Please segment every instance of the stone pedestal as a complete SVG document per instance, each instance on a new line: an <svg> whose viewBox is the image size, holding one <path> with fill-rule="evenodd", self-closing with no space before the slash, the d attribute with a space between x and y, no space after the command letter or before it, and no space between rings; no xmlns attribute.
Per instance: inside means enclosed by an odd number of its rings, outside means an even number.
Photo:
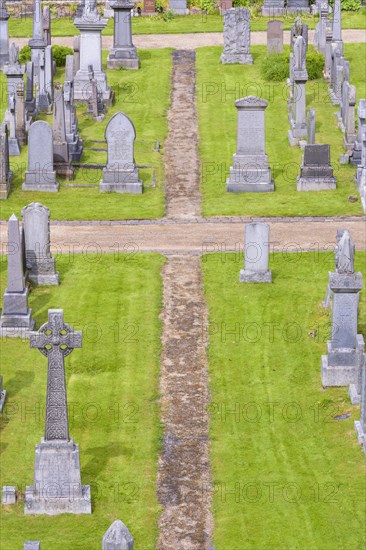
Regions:
<svg viewBox="0 0 366 550"><path fill-rule="evenodd" d="M114 35L113 46L110 50L107 62L107 68L112 69L122 67L135 70L139 68L139 58L135 47L132 42L131 10L133 9L135 3L118 0L120 1L111 2L110 6L114 11Z"/></svg>
<svg viewBox="0 0 366 550"><path fill-rule="evenodd" d="M251 283L272 283L272 272L268 269L270 244L269 237L269 225L264 223L253 223L246 225L245 230L244 261L244 269L240 271L240 282Z"/></svg>
<svg viewBox="0 0 366 550"><path fill-rule="evenodd" d="M175 15L186 15L190 12L187 8L187 0L169 0L169 7Z"/></svg>
<svg viewBox="0 0 366 550"><path fill-rule="evenodd" d="M25 502L25 515L38 514L56 515L64 513L91 514L91 505L90 486L81 484L79 449L78 445L74 443L72 437L67 441L59 440L46 441L43 437L40 444L36 445L34 473L34 485L26 487Z"/></svg>
<svg viewBox="0 0 366 550"><path fill-rule="evenodd" d="M361 273L344 274L334 273L330 277L330 288L333 293L332 328L332 334L331 339L327 344L327 355L322 356L322 383L323 387L334 386L342 386L359 383L359 376L362 357L362 346L363 340L361 341L357 334L358 294L362 288L362 277Z"/></svg>
<svg viewBox="0 0 366 550"><path fill-rule="evenodd" d="M2 0L0 4L0 69L4 68L5 64L9 62L9 48L8 25L8 20L10 16L9 12L7 12L5 0Z"/></svg>
<svg viewBox="0 0 366 550"><path fill-rule="evenodd" d="M305 145L303 159L300 174L297 179L297 191L313 191L336 190L336 179L333 174L333 169L330 163L330 145L317 145Z"/></svg>
<svg viewBox="0 0 366 550"><path fill-rule="evenodd" d="M250 50L250 11L245 8L234 8L232 9L227 9L224 13L224 49L220 58L221 63L226 64L233 64L237 63L242 64L253 64L253 59Z"/></svg>
<svg viewBox="0 0 366 550"><path fill-rule="evenodd" d="M108 86L106 75L102 67L102 44L101 33L108 21L102 18L95 12L86 13L85 10L83 16L74 20L74 25L80 32L80 67L75 76L74 83L74 100L78 102L82 101L86 102L90 95L89 66L93 66L94 76L97 81L98 89L102 94L105 101L112 102L113 96L111 88Z"/></svg>
<svg viewBox="0 0 366 550"><path fill-rule="evenodd" d="M268 157L265 152L265 110L268 105L267 101L253 96L249 96L234 102L238 112L237 139L237 150L233 157L233 165L230 169L230 177L226 183L226 188L228 192L238 193L247 192L265 192L274 191L274 183L271 174L271 170L268 165Z"/></svg>

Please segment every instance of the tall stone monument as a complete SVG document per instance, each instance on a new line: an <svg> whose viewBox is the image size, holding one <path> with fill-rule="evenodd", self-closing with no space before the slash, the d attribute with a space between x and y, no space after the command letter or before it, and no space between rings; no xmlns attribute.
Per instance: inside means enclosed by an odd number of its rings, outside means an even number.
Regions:
<svg viewBox="0 0 366 550"><path fill-rule="evenodd" d="M253 64L253 59L250 50L250 11L246 8L232 8L234 9L229 9L224 12L224 49L220 58L222 64L233 64L237 63L244 64Z"/></svg>
<svg viewBox="0 0 366 550"><path fill-rule="evenodd" d="M102 550L133 550L134 544L134 540L131 534L128 529L122 521L116 519L103 536L102 546Z"/></svg>
<svg viewBox="0 0 366 550"><path fill-rule="evenodd" d="M59 186L56 180L56 174L53 163L53 134L51 126L46 121L38 120L31 125L28 135L28 168L25 174L25 181L22 187L23 191L33 191L58 192Z"/></svg>
<svg viewBox="0 0 366 550"><path fill-rule="evenodd" d="M10 169L9 156L8 131L8 127L6 123L2 123L0 127L0 199L6 199L10 193L10 189L13 173Z"/></svg>
<svg viewBox="0 0 366 550"><path fill-rule="evenodd" d="M74 173L69 154L69 148L66 137L66 124L65 115L64 94L63 89L61 84L57 84L55 87L54 100L53 123L53 160L56 173L68 179L73 179Z"/></svg>
<svg viewBox="0 0 366 550"><path fill-rule="evenodd" d="M20 231L18 218L13 214L10 218L8 224L8 279L7 288L5 289L2 314L0 320L0 334L4 336L19 336L24 338L29 336L29 331L33 330L35 325L31 315L32 311L28 306L28 295L29 291L24 282L23 259L23 245Z"/></svg>
<svg viewBox="0 0 366 550"><path fill-rule="evenodd" d="M274 184L268 162L268 157L265 151L265 110L269 104L266 100L253 96L248 96L234 102L238 113L237 136L237 145L236 152L233 157L233 165L230 169L230 176L226 183L226 188L228 192L240 193L245 192L265 192L274 191Z"/></svg>
<svg viewBox="0 0 366 550"><path fill-rule="evenodd" d="M43 8L43 15L42 13L43 18L42 20L43 26L44 40L47 46L51 45L51 18L50 7L51 6L47 5Z"/></svg>
<svg viewBox="0 0 366 550"><path fill-rule="evenodd" d="M6 395L6 391L3 387L3 379L1 375L0 378L0 414L2 410L5 402Z"/></svg>
<svg viewBox="0 0 366 550"><path fill-rule="evenodd" d="M34 73L33 62L29 61L26 65L26 85L25 108L28 115L32 115L34 113L35 109L34 85Z"/></svg>
<svg viewBox="0 0 366 550"><path fill-rule="evenodd" d="M5 65L9 60L9 47L8 24L8 20L10 15L6 8L6 0L1 0L0 3L0 69L3 69Z"/></svg>
<svg viewBox="0 0 366 550"><path fill-rule="evenodd" d="M35 83L38 91L36 101L36 107L39 112L47 112L50 110L51 102L47 87L45 69L45 53L47 44L44 40L43 26L41 6L41 0L34 0L33 28L32 37L29 41L29 45L31 49L31 58L34 68Z"/></svg>
<svg viewBox="0 0 366 550"><path fill-rule="evenodd" d="M272 283L272 272L268 269L269 261L270 242L269 237L269 225L265 223L252 223L245 226L244 266L244 269L240 271L240 282L253 283Z"/></svg>
<svg viewBox="0 0 366 550"><path fill-rule="evenodd" d="M43 325L38 332L33 332L30 337L30 347L37 349L48 359L45 435L40 444L36 445L34 475L34 485L26 487L25 502L25 514L40 514L55 515L63 513L90 514L91 510L90 486L81 484L79 452L78 446L69 435L64 358L70 354L75 348L82 348L82 332L76 332L64 322L63 309L49 309L48 314L48 322Z"/></svg>
<svg viewBox="0 0 366 550"><path fill-rule="evenodd" d="M50 210L41 204L32 202L27 206L22 209L22 214L24 231L26 268L26 278L39 286L55 285L59 285L59 274L55 269L55 260L52 256L50 250Z"/></svg>
<svg viewBox="0 0 366 550"><path fill-rule="evenodd" d="M23 87L23 77L25 70L25 66L19 63L19 48L13 43L12 43L9 50L9 63L4 67L3 71L7 78L8 107L5 115L5 119L8 123L10 132L9 137L9 152L10 156L19 156L20 154L21 145L26 142L25 138L24 117L21 106L17 106L18 96L17 92ZM23 127L23 131L18 130ZM21 98L19 100L21 103Z"/></svg>
<svg viewBox="0 0 366 550"><path fill-rule="evenodd" d="M107 60L107 67L111 69L122 67L130 69L139 69L139 58L135 47L132 42L132 35L131 12L134 6L134 2L129 2L126 0L118 0L110 3L110 7L114 10L114 31L113 46L110 50Z"/></svg>
<svg viewBox="0 0 366 550"><path fill-rule="evenodd" d="M354 257L355 247L348 230L344 230L337 246L336 267L336 272L331 274L329 278L330 289L333 295L331 338L327 345L327 355L322 356L321 366L323 387L352 385L356 388L353 392L356 397L360 392L360 372L362 356L364 349L363 337L357 334L357 330L359 294L362 288L362 274L354 271Z"/></svg>
<svg viewBox="0 0 366 550"><path fill-rule="evenodd" d="M298 36L295 41L294 50L293 65L292 69L293 73L293 80L291 94L291 111L289 115L290 129L288 132L288 138L291 146L298 145L300 140L304 139L307 135L306 112L306 83L308 79L308 74L306 68L306 44L304 39L302 36Z"/></svg>
<svg viewBox="0 0 366 550"><path fill-rule="evenodd" d="M65 121L66 139L68 144L70 161L80 162L83 150L83 143L79 136L78 127L78 120L74 103L74 56L69 54L66 58L66 68L63 95L64 94Z"/></svg>
<svg viewBox="0 0 366 550"><path fill-rule="evenodd" d="M103 170L103 178L100 183L100 192L106 192L129 193L138 194L142 193L142 182L139 178L138 169L136 166L134 158L134 143L136 136L134 125L127 115L121 112L117 112L110 120L106 128L105 135L108 151L107 165Z"/></svg>
<svg viewBox="0 0 366 550"><path fill-rule="evenodd" d="M330 161L330 145L326 144L307 144L304 148L304 152L300 174L297 179L297 191L315 191L336 190L336 181Z"/></svg>
<svg viewBox="0 0 366 550"><path fill-rule="evenodd" d="M319 21L316 27L314 39L314 48L319 51L325 56L326 50L326 41L327 23L329 19L329 5L328 0L322 0L320 3Z"/></svg>
<svg viewBox="0 0 366 550"><path fill-rule="evenodd" d="M82 16L75 18L74 23L75 27L80 31L80 67L75 76L74 81L74 99L77 101L87 101L90 88L89 75L88 67L92 64L97 83L105 101L112 102L113 97L111 88L108 86L106 74L102 67L102 42L101 33L108 21L101 18L96 9L96 0L85 0L85 5Z"/></svg>

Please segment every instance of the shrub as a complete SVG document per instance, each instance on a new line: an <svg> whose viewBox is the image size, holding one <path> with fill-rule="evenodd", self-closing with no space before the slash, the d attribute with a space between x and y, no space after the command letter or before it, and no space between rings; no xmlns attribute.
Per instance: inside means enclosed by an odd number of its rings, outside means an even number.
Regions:
<svg viewBox="0 0 366 550"><path fill-rule="evenodd" d="M31 49L28 45L21 48L19 54L19 62L22 64L24 64L31 60Z"/></svg>
<svg viewBox="0 0 366 550"><path fill-rule="evenodd" d="M289 76L289 56L286 54L274 54L269 56L265 56L262 62L261 69L262 77L267 81L271 81L278 82L283 80Z"/></svg>
<svg viewBox="0 0 366 550"><path fill-rule="evenodd" d="M71 55L74 53L72 49L68 47L56 45L53 45L52 50L52 55L57 67L61 67L65 66L66 62L66 57L67 55Z"/></svg>
<svg viewBox="0 0 366 550"><path fill-rule="evenodd" d="M313 80L321 78L324 65L324 58L322 54L313 50L309 49L307 53L306 62L306 66L309 80Z"/></svg>

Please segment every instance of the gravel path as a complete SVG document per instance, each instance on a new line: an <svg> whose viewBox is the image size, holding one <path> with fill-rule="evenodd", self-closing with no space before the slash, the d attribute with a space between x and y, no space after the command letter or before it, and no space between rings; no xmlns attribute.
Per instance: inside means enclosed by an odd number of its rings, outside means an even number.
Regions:
<svg viewBox="0 0 366 550"><path fill-rule="evenodd" d="M190 50L205 46L223 46L223 35L220 31L212 33L202 33L150 35L134 35L133 40L136 47L149 49L160 48L172 48ZM343 42L352 43L366 42L366 30L346 29L342 31ZM266 31L255 31L251 33L251 43L254 45L266 45ZM52 42L56 44L72 47L73 37L53 37ZM103 48L108 49L112 46L113 36L103 36ZM21 47L28 44L29 38L9 39ZM285 44L289 44L290 38L290 31L284 31L284 40ZM309 41L313 44L314 34L314 30L309 30Z"/></svg>

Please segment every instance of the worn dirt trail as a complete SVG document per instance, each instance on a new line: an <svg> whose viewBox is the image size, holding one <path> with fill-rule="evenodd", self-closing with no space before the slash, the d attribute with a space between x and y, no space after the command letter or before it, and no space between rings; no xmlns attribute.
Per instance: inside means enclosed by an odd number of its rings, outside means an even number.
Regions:
<svg viewBox="0 0 366 550"><path fill-rule="evenodd" d="M158 497L164 508L159 524L158 550L203 550L209 548L213 529L213 522L210 510L211 500L211 478L209 448L209 426L208 411L209 399L205 329L208 323L207 312L202 286L201 257L170 256L163 270L164 297L163 324L163 345L160 386L162 414L162 421L165 427L164 446L159 462L158 489Z"/></svg>
<svg viewBox="0 0 366 550"><path fill-rule="evenodd" d="M201 199L199 188L199 160L197 147L198 143L198 122L195 101L195 84L196 78L195 61L196 55L194 51L177 50L173 51L173 67L171 97L171 104L168 114L168 121L169 131L164 147L166 213L166 217L175 219L190 218L200 215Z"/></svg>

